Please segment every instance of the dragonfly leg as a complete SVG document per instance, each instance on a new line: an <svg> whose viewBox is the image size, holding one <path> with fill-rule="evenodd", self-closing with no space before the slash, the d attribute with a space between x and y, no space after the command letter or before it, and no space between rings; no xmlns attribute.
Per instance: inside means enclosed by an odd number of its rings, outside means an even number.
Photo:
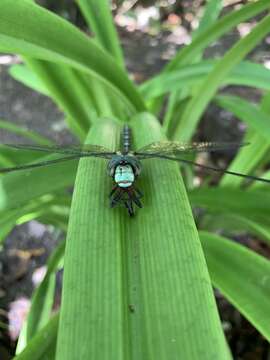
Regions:
<svg viewBox="0 0 270 360"><path fill-rule="evenodd" d="M141 199L143 196L142 192L137 188L134 188L134 191L137 196L137 198Z"/></svg>
<svg viewBox="0 0 270 360"><path fill-rule="evenodd" d="M121 203L124 204L127 209L130 216L133 216L135 212L134 213L133 203L135 203L138 207L142 208L142 204L140 200L139 200L142 196L142 194L134 189L134 188L123 189L117 186L112 189L112 190L109 196L110 201L110 205L112 208L116 206Z"/></svg>
<svg viewBox="0 0 270 360"><path fill-rule="evenodd" d="M124 202L129 214L129 216L134 216L134 211L133 207L132 202L131 200L127 200Z"/></svg>
<svg viewBox="0 0 270 360"><path fill-rule="evenodd" d="M110 199L112 196L118 188L118 186L117 186L113 187L113 188L110 193L109 196Z"/></svg>
<svg viewBox="0 0 270 360"><path fill-rule="evenodd" d="M116 206L121 200L123 196L123 192L122 190L118 188L118 191L116 191L117 189L115 191L110 197L110 205L112 208Z"/></svg>
<svg viewBox="0 0 270 360"><path fill-rule="evenodd" d="M136 193L136 190L132 188L129 192L128 195L129 193L129 197L130 201L132 201L140 208L142 208L142 204L140 200L140 194L139 197Z"/></svg>

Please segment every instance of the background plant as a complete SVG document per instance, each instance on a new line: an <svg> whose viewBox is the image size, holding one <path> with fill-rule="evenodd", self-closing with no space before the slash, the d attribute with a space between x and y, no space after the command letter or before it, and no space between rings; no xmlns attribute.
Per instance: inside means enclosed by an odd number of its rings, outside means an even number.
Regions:
<svg viewBox="0 0 270 360"><path fill-rule="evenodd" d="M193 187L193 181L185 179L188 190L188 197L177 165L156 160L148 162L140 181L145 194L145 207L132 221L119 209L113 212L107 206L107 195L111 182L105 175L105 163L97 159L82 159L78 165L76 161L46 168L31 170L25 182L25 173L13 173L2 176L0 201L1 219L0 235L2 240L16 224L33 219L56 226L67 232L67 242L65 254L65 274L59 328L58 317L50 318L56 271L61 264L64 251L63 245L52 255L45 279L34 295L32 307L17 348L17 359L66 359L94 357L98 359L165 359L182 357L186 359L230 358L218 316L208 274L209 270L212 282L265 337L269 340L269 261L238 244L228 240L225 236L247 231L268 243L270 236L269 212L270 202L267 185L246 183L241 179L224 175L216 187L209 187L206 182L199 188ZM200 26L194 34L192 43L178 52L161 73L138 87L130 81L124 67L124 60L107 1L77 0L79 8L96 36L90 39L68 22L27 0L2 0L0 6L0 51L21 54L25 65L16 65L11 70L12 75L37 90L51 97L64 112L70 130L81 142L102 144L113 149L118 147L121 124L127 121L134 131L135 148L163 138L189 141L196 131L200 118L211 101L232 112L248 126L246 138L253 145L240 150L229 168L246 173L263 173L269 160L269 71L261 65L243 60L267 34L270 28L270 19L267 15L261 19L248 35L240 40L221 58L209 61L203 59L204 48L238 24L269 10L269 1L262 0L250 3L233 12L218 18L222 7L221 1L208 1ZM218 89L229 84L238 84L263 89L263 95L259 104L253 105L241 98L230 95L217 95ZM1 149L1 165L24 163L40 159L40 154L32 153L23 154ZM25 132L3 121L1 126L41 144L48 144L48 140L36 134ZM188 201L193 206L208 210L197 220L200 226L200 242ZM71 198L65 189L76 182L69 216ZM162 127L157 119L166 104ZM222 229L223 237L214 233ZM267 170L263 177L269 177Z"/></svg>

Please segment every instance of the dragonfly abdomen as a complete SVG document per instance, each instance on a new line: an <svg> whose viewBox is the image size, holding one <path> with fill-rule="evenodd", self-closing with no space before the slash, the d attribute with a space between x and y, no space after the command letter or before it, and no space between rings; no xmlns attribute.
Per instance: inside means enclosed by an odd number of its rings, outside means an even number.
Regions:
<svg viewBox="0 0 270 360"><path fill-rule="evenodd" d="M124 125L123 129L122 138L122 153L124 154L128 154L131 148L131 129L127 126L129 125Z"/></svg>

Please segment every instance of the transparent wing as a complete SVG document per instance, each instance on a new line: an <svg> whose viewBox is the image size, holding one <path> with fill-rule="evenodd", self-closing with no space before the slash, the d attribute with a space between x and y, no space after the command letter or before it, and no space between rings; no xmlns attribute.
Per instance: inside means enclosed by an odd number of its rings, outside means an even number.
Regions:
<svg viewBox="0 0 270 360"><path fill-rule="evenodd" d="M148 145L138 150L135 154L137 156L141 159L159 157L163 155L168 156L176 156L180 154L187 154L203 152L210 152L226 150L233 150L243 146L248 145L248 143L231 143L219 142L221 143L213 142L187 143L174 142L168 141L164 141L162 142L156 142Z"/></svg>
<svg viewBox="0 0 270 360"><path fill-rule="evenodd" d="M23 165L18 165L13 167L1 168L0 169L0 174L4 173L8 173L16 171L33 169L34 168L47 166L56 164L62 162L68 161L76 159L78 159L81 157L78 155L69 155L71 156L62 157L57 159L47 160L39 162Z"/></svg>
<svg viewBox="0 0 270 360"><path fill-rule="evenodd" d="M3 145L14 149L21 150L25 150L36 151L53 154L56 153L61 154L72 155L76 155L80 157L92 156L105 158L109 159L116 153L109 150L104 147L97 145L84 145L80 147L78 146L46 146L19 144L3 144Z"/></svg>
<svg viewBox="0 0 270 360"><path fill-rule="evenodd" d="M224 174L224 173L239 177L245 178L249 180L253 180L262 182L270 184L270 180L269 179L261 178L256 176L244 174L232 171L227 170L222 168L212 167L214 166L203 165L186 159L180 158L176 156L170 157L172 156L160 155L156 154L155 158L158 158L168 160L176 161L180 163L183 163L196 166L203 169L212 171Z"/></svg>

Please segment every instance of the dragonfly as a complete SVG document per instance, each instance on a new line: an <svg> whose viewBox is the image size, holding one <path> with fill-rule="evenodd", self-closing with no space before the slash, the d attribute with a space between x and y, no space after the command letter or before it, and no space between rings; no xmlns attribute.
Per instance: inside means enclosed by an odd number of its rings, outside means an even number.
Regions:
<svg viewBox="0 0 270 360"><path fill-rule="evenodd" d="M96 145L85 145L81 147L67 146L49 146L17 144L4 144L5 146L22 151L36 151L51 154L59 154L63 156L60 158L11 167L5 168L0 168L0 173L6 173L57 164L58 163L86 157L94 157L108 160L107 173L113 180L114 185L109 195L109 204L113 208L120 204L126 208L130 216L135 215L135 207L142 208L142 192L135 186L136 180L140 175L142 170L142 161L149 159L163 159L191 165L216 172L229 174L247 179L270 183L270 180L250 175L240 173L198 163L184 158L183 155L196 154L202 152L208 152L237 149L242 146L249 145L247 143L200 142L196 143L183 143L171 141L162 141L151 143L143 147L136 151L132 151L131 146L131 130L128 125L124 125L122 133L122 147L120 151L111 151L102 146Z"/></svg>

